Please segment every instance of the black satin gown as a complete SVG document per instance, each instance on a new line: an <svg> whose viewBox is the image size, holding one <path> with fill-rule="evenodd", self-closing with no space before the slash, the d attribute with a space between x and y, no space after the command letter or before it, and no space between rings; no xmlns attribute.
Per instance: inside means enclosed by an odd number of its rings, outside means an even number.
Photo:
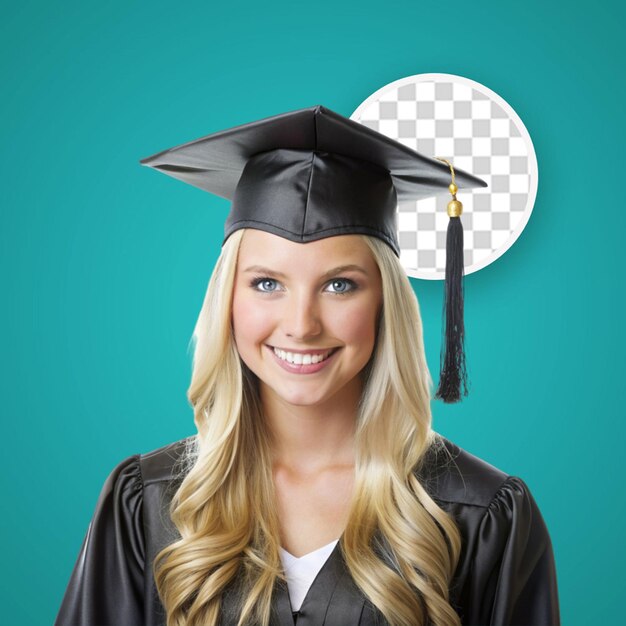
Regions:
<svg viewBox="0 0 626 626"><path fill-rule="evenodd" d="M421 482L439 506L454 516L462 536L462 552L450 589L451 603L465 625L502 625L550 626L560 624L555 564L551 542L544 520L527 486L520 478L506 474L443 438L444 443L454 458L452 462L445 453L428 452L419 474ZM179 536L168 515L169 502L178 484L172 477L174 465L184 448L185 439L146 454L132 456L124 460L111 472L102 489L55 622L55 626L166 626L165 614L154 584L151 565L157 553ZM272 626L301 626L383 626L387 624L382 615L357 587L347 571L338 542L312 584L298 612L292 611L286 584L277 581L272 602ZM221 626L236 626L237 585L236 580L223 592Z"/></svg>

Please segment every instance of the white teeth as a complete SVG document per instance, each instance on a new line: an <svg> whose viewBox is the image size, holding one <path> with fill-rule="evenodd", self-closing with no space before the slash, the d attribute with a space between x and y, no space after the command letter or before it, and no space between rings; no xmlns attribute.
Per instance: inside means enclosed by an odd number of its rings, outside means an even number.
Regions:
<svg viewBox="0 0 626 626"><path fill-rule="evenodd" d="M312 354L292 353L281 350L277 348L274 348L274 352L280 359L293 364L302 365L316 364L327 358L332 350L329 350L321 354Z"/></svg>

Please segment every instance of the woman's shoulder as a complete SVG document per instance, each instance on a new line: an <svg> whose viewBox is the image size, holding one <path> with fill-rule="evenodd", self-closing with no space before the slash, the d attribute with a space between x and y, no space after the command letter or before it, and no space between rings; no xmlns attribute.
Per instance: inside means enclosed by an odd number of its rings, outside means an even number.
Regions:
<svg viewBox="0 0 626 626"><path fill-rule="evenodd" d="M162 482L169 482L178 478L188 465L193 457L197 437L193 435L173 442L166 445L135 456L140 467L144 486Z"/></svg>
<svg viewBox="0 0 626 626"><path fill-rule="evenodd" d="M431 497L437 501L486 508L498 498L505 496L510 491L527 491L527 487L521 478L509 474L466 450L439 434L436 434L417 471L420 481Z"/></svg>
<svg viewBox="0 0 626 626"><path fill-rule="evenodd" d="M107 482L117 484L122 484L130 488L137 488L160 482L166 482L178 477L181 469L188 460L194 448L196 436L191 436L143 453L136 453L124 458L116 464L109 474Z"/></svg>
<svg viewBox="0 0 626 626"><path fill-rule="evenodd" d="M526 483L519 477L505 472L438 434L416 472L421 483L432 498L455 519L462 537L462 550L451 589L464 623L477 624L560 624L555 562L550 535L540 510Z"/></svg>
<svg viewBox="0 0 626 626"><path fill-rule="evenodd" d="M153 585L146 585L145 577L153 575L148 567L162 548L176 540L179 536L166 512L179 468L189 456L193 441L192 436L142 454L134 454L123 459L110 471L102 487L56 620L54 624L135 624L160 623L160 605ZM147 588L151 596L143 598ZM116 591L103 594L103 589ZM154 611L154 619L148 611Z"/></svg>

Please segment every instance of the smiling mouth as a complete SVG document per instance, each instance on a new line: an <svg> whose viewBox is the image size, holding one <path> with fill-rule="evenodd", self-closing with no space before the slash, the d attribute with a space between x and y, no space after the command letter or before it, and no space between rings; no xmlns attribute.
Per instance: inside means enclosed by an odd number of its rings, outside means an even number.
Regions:
<svg viewBox="0 0 626 626"><path fill-rule="evenodd" d="M296 365L308 365L320 363L328 358L338 350L338 347L326 350L322 352L311 353L291 352L279 349L273 346L267 346L271 348L276 356L283 361Z"/></svg>

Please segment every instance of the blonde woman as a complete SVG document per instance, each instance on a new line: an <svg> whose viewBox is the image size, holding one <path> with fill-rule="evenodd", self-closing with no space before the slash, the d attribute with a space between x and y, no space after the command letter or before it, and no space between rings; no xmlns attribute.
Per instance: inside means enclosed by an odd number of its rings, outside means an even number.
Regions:
<svg viewBox="0 0 626 626"><path fill-rule="evenodd" d="M195 329L193 371L189 394L198 434L160 449L123 460L106 480L55 624L206 626L358 626L454 626L462 624L559 624L554 556L546 526L526 485L465 451L431 430L431 381L425 359L418 303L400 263L394 225L396 201L447 190L446 167L318 105L207 136L141 161L182 180L233 200L223 244ZM482 184L468 173L456 172L461 187Z"/></svg>

